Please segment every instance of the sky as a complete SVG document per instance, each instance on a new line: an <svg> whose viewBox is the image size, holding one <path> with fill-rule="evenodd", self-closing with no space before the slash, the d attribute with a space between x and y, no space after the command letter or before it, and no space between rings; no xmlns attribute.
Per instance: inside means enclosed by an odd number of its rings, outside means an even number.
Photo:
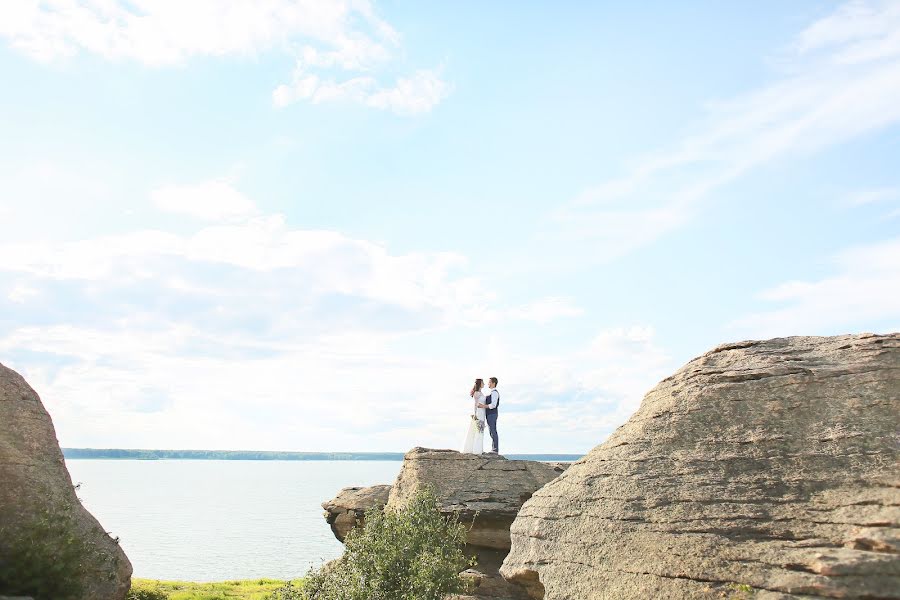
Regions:
<svg viewBox="0 0 900 600"><path fill-rule="evenodd" d="M356 451L404 451L415 446L461 448L472 407L468 392L475 377L499 377L501 453L585 453L625 422L654 384L718 344L752 338L900 331L900 1L567 3L328 0L25 0L0 5L0 362L22 373L44 400L64 447Z"/></svg>

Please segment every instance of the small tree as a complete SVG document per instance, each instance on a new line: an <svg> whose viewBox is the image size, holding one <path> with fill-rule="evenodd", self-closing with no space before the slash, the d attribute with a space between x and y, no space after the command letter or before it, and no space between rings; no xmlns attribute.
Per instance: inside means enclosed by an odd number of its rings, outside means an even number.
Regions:
<svg viewBox="0 0 900 600"><path fill-rule="evenodd" d="M462 591L463 584L458 575L471 564L463 553L467 529L455 518L446 518L438 511L438 501L432 489L425 489L418 492L403 510L392 511L375 508L366 513L364 527L352 530L345 541L346 548L342 558L309 575L304 587L304 592L310 600L441 600L445 595Z"/></svg>

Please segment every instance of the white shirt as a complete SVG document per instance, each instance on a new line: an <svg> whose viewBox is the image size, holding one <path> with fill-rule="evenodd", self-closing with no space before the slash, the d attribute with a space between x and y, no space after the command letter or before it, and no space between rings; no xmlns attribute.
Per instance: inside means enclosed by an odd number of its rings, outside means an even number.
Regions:
<svg viewBox="0 0 900 600"><path fill-rule="evenodd" d="M499 391L495 388L490 391L489 396L486 397L488 401L486 403L488 408L492 409L496 408L499 401Z"/></svg>

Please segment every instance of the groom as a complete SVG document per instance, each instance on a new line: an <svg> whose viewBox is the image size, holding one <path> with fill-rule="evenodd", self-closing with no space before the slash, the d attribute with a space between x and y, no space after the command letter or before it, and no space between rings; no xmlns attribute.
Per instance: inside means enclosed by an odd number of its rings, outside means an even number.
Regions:
<svg viewBox="0 0 900 600"><path fill-rule="evenodd" d="M486 418L492 442L492 448L490 452L496 454L499 450L499 438L497 430L497 419L500 395L497 389L498 381L497 377L489 377L489 383L490 393L487 395L485 404L479 404L479 406L485 408Z"/></svg>

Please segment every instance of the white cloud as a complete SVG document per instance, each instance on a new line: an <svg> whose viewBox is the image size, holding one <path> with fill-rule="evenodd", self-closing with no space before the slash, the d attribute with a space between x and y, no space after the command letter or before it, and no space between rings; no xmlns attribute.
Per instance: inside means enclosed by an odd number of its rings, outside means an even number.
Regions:
<svg viewBox="0 0 900 600"><path fill-rule="evenodd" d="M639 406L644 395L659 381L672 373L677 366L657 341L654 329L647 324L603 330L585 345L563 353L527 353L494 339L488 361L493 373L500 373L506 411L503 416L506 438L518 448L549 447L557 451L575 447L588 449L602 442L609 433L627 420Z"/></svg>
<svg viewBox="0 0 900 600"><path fill-rule="evenodd" d="M850 248L837 255L833 260L835 274L815 281L799 280L786 282L760 293L759 299L784 306L751 314L736 320L730 327L751 337L762 338L800 334L814 334L829 335L859 330L859 323L897 323L900 319L900 238L873 244Z"/></svg>
<svg viewBox="0 0 900 600"><path fill-rule="evenodd" d="M12 303L23 304L29 300L39 295L39 291L37 289L21 283L16 283L10 290L7 295L8 298Z"/></svg>
<svg viewBox="0 0 900 600"><path fill-rule="evenodd" d="M394 61L400 42L400 34L377 14L368 0L194 0L185 3L178 0L82 0L49 0L45 2L0 2L0 36L7 38L11 46L41 63L70 58L84 51L112 61L134 61L154 67L180 65L195 57L254 56L273 51L296 57L297 66L291 84L278 86L273 93L274 104L280 107L304 98L320 102L332 100L358 100L363 105L411 115L426 112L445 97L450 87L429 71L419 71L410 78L400 78L394 88L379 87L374 72ZM368 95L346 92L359 86L360 75L336 79L322 72L366 72ZM307 87L323 78L316 94L307 93Z"/></svg>
<svg viewBox="0 0 900 600"><path fill-rule="evenodd" d="M151 193L151 199L157 207L165 211L184 214L211 221L226 221L244 218L257 213L256 205L225 181L215 180L192 185L176 185L159 188Z"/></svg>
<svg viewBox="0 0 900 600"><path fill-rule="evenodd" d="M9 38L12 46L38 60L49 61L74 55L79 52L90 52L111 60L132 60L153 66L176 65L196 56L251 55L289 44L294 37L307 38L339 48L347 48L349 39L356 39L355 51L362 47L369 53L383 55L385 51L373 40L351 28L359 20L379 38L394 42L398 37L390 26L375 15L367 1L317 0L313 1L271 0L260 2L245 0L194 0L188 3L172 0L85 0L77 2L66 0L50 0L46 2L22 2L4 3L0 13L0 34Z"/></svg>
<svg viewBox="0 0 900 600"><path fill-rule="evenodd" d="M776 160L793 160L900 123L900 45L900 9L896 3L851 2L803 31L794 42L786 66L787 74L773 83L731 99L711 104L706 121L676 146L645 158L625 176L601 184L587 191L554 215L559 227L553 241L593 244L581 253L598 261L608 260L653 241L691 220L700 203L708 199L715 191L751 171Z"/></svg>
<svg viewBox="0 0 900 600"><path fill-rule="evenodd" d="M504 383L506 451L544 451L587 450L630 414L645 391L669 370L667 355L657 347L650 327L610 330L561 352L544 349L544 327L515 327L522 321L544 325L556 319L580 317L585 311L566 297L536 298L510 307L469 273L467 257L447 252L394 253L384 246L331 231L294 229L279 215L260 215L229 223L199 224L192 233L146 230L71 242L0 244L0 275L15 273L19 298L38 292L46 306L30 320L26 311L0 332L0 358L22 372L41 394L55 418L62 444L75 446L214 447L331 450L402 450L415 445L456 448L462 439L468 407L465 392L473 377L499 375Z"/></svg>
<svg viewBox="0 0 900 600"><path fill-rule="evenodd" d="M484 348L476 335L454 349L457 361L420 356L412 349L370 336L314 336L279 344L260 336L236 336L187 324L132 319L110 323L104 328L65 326L19 328L0 338L0 355L22 351L59 357L62 366L53 367L53 360L16 365L41 395L53 415L62 445L88 446L329 450L404 450L415 445L458 447L462 441L468 407L467 387L473 377L499 375L503 392L502 436L505 452L587 451L628 418L648 390L672 370L671 361L657 345L651 329L646 326L603 331L588 345L563 354L528 352L495 336ZM265 353L198 355L187 350L202 339L214 347L235 351L247 343Z"/></svg>
<svg viewBox="0 0 900 600"><path fill-rule="evenodd" d="M795 46L799 52L807 52L838 47L838 51L833 57L837 62L850 63L875 60L900 55L900 5L891 0L878 0L871 2L856 0L842 5L831 15L814 23L800 34Z"/></svg>
<svg viewBox="0 0 900 600"><path fill-rule="evenodd" d="M845 204L852 206L859 206L882 202L889 200L900 199L900 188L892 187L884 187L882 188L876 188L860 190L848 195L845 199Z"/></svg>
<svg viewBox="0 0 900 600"><path fill-rule="evenodd" d="M574 317L580 316L584 314L584 309L574 304L571 299L558 297L547 297L522 306L514 308L509 310L508 315L512 318L544 324L559 318Z"/></svg>
<svg viewBox="0 0 900 600"><path fill-rule="evenodd" d="M188 236L150 230L49 245L43 242L0 244L0 254L5 258L0 270L24 272L42 278L91 281L130 284L140 280L161 281L191 270L192 265L222 265L257 273L268 278L267 283L286 288L301 284L308 293L352 295L401 307L417 309L431 308L448 314L465 314L468 309L479 310L482 296L475 293L478 283L470 278L451 278L448 273L465 264L465 257L448 252L393 255L382 245L351 238L337 232L290 229L280 214L254 218L242 223L207 226ZM282 271L291 272L292 281L286 282L276 276Z"/></svg>
<svg viewBox="0 0 900 600"><path fill-rule="evenodd" d="M452 87L440 78L434 70L419 70L410 78L399 78L393 87L387 88L380 87L377 80L370 76L358 76L339 82L333 79L323 79L316 75L298 69L291 84L280 84L272 93L273 104L280 109L300 100L306 100L316 104L324 102L350 102L384 110L389 110L400 115L414 115L427 113L449 95Z"/></svg>
<svg viewBox="0 0 900 600"><path fill-rule="evenodd" d="M398 114L414 115L428 112L445 98L450 92L451 88L448 83L440 79L434 71L419 70L410 78L400 78L394 87L376 91L368 96L365 102L368 106L383 109L389 109Z"/></svg>

